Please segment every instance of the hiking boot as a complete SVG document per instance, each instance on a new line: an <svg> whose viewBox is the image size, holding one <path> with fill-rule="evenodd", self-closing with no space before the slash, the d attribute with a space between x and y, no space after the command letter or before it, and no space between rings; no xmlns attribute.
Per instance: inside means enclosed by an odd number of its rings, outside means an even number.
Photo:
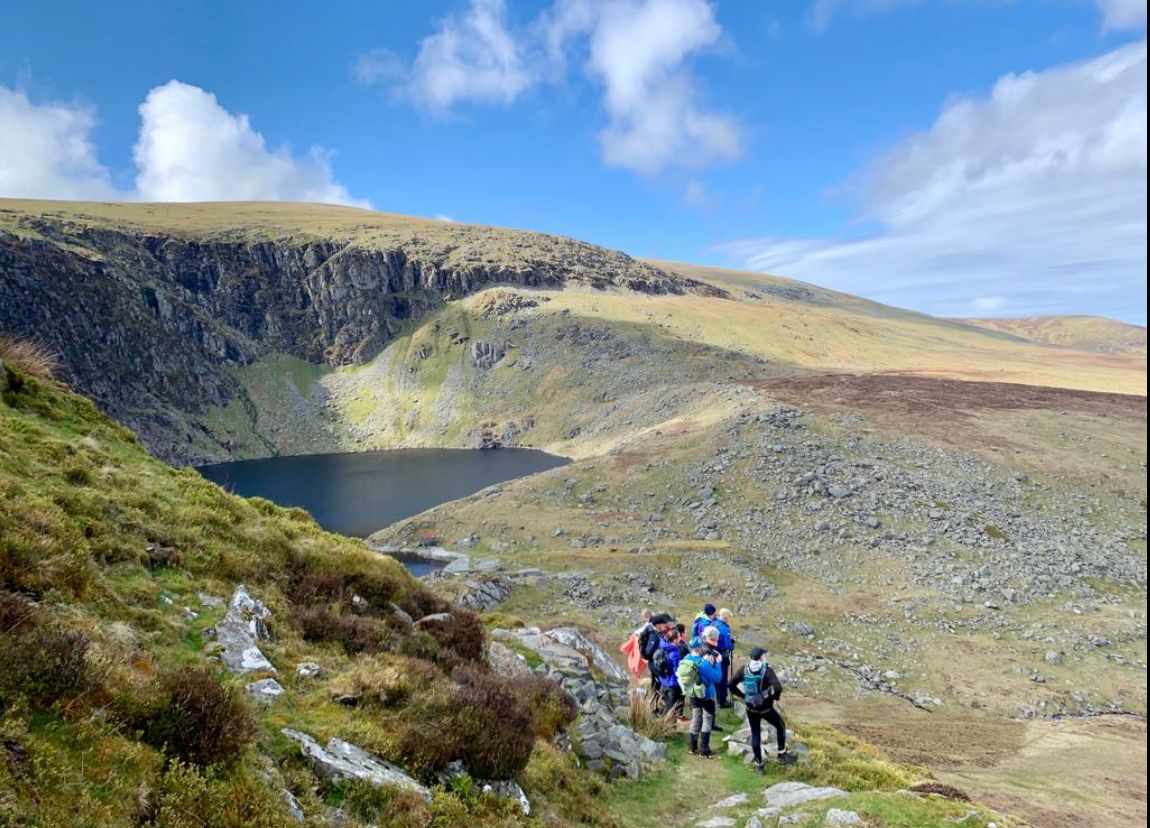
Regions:
<svg viewBox="0 0 1150 828"><path fill-rule="evenodd" d="M717 755L709 749L705 750L701 750L698 754L701 758L706 759L712 759Z"/></svg>
<svg viewBox="0 0 1150 828"><path fill-rule="evenodd" d="M757 761L753 763L753 770L760 775L762 775L766 772L764 764L762 761Z"/></svg>
<svg viewBox="0 0 1150 828"><path fill-rule="evenodd" d="M689 753L692 755L697 755L699 751L698 748L698 736L691 733L689 741Z"/></svg>
<svg viewBox="0 0 1150 828"><path fill-rule="evenodd" d="M798 755L789 751L785 751L778 754L777 761L780 765L795 765L798 761Z"/></svg>

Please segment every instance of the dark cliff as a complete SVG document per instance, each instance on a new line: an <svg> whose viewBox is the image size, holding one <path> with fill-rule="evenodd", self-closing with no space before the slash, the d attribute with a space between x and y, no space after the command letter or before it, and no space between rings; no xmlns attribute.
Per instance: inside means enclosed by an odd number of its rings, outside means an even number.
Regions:
<svg viewBox="0 0 1150 828"><path fill-rule="evenodd" d="M135 431L154 452L174 462L193 460L197 453L185 447L206 436L193 415L235 399L243 390L229 370L277 352L322 365L356 364L372 358L401 331L405 320L417 319L441 303L496 283L556 288L572 283L655 293L718 292L703 283L686 280L616 252L556 237L472 227L425 227L361 241L347 235L328 239L296 234L262 239L250 232L187 233L8 212L0 237L0 332L35 338L61 354L65 380ZM485 232L495 243L485 245Z"/></svg>

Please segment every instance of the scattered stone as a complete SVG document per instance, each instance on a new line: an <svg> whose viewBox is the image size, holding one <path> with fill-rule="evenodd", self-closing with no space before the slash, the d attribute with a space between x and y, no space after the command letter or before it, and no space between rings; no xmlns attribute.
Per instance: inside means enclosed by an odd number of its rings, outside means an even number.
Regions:
<svg viewBox="0 0 1150 828"><path fill-rule="evenodd" d="M532 812L532 806L527 796L519 784L512 780L492 781L481 783L483 791L501 798L513 800L518 802L524 816L530 816Z"/></svg>
<svg viewBox="0 0 1150 828"><path fill-rule="evenodd" d="M301 678L312 678L318 676L322 671L318 663L311 661L306 661L298 664L296 668L297 675Z"/></svg>
<svg viewBox="0 0 1150 828"><path fill-rule="evenodd" d="M444 612L427 615L415 622L415 627L422 627L429 624L448 623L454 621L454 616L450 613Z"/></svg>
<svg viewBox="0 0 1150 828"><path fill-rule="evenodd" d="M713 805L712 808L719 809L727 809L746 804L749 800L748 794L740 793L728 797Z"/></svg>
<svg viewBox="0 0 1150 828"><path fill-rule="evenodd" d="M736 820L726 817L714 817L698 823L698 828L730 828L736 825Z"/></svg>
<svg viewBox="0 0 1150 828"><path fill-rule="evenodd" d="M504 576L493 576L478 579L468 582L456 598L456 602L459 606L479 612L489 611L505 601L510 597L513 585L510 579Z"/></svg>
<svg viewBox="0 0 1150 828"><path fill-rule="evenodd" d="M826 813L825 817L824 824L829 825L835 825L856 826L865 824L862 818L857 812L833 808Z"/></svg>
<svg viewBox="0 0 1150 828"><path fill-rule="evenodd" d="M268 678L262 680L250 683L246 686L246 690L249 695L260 703L269 704L279 697L285 692L283 687L274 678Z"/></svg>
<svg viewBox="0 0 1150 828"><path fill-rule="evenodd" d="M831 787L815 787L799 782L783 782L772 786L764 792L767 806L773 806L785 810L805 803L848 796L845 791Z"/></svg>

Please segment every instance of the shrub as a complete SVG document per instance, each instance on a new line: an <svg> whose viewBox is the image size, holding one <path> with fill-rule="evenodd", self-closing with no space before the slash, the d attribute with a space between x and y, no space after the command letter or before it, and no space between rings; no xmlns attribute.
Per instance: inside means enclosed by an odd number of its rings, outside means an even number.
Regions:
<svg viewBox="0 0 1150 828"><path fill-rule="evenodd" d="M466 662L479 662L483 660L486 648L486 630L481 620L472 612L448 605L448 619L429 623L420 626L435 639L441 649L438 659L444 666L451 668Z"/></svg>
<svg viewBox="0 0 1150 828"><path fill-rule="evenodd" d="M162 828L203 828L207 826L258 828L277 828L294 824L283 797L269 782L252 775L237 773L222 774L204 770L177 761L171 763L164 773L156 790L147 801L140 823Z"/></svg>
<svg viewBox="0 0 1150 828"><path fill-rule="evenodd" d="M0 335L0 361L17 369L23 373L42 380L52 379L61 366L60 356L48 346L33 339L21 338L8 335Z"/></svg>
<svg viewBox="0 0 1150 828"><path fill-rule="evenodd" d="M207 668L182 668L166 675L160 679L158 703L147 716L143 726L145 740L171 757L193 765L204 766L225 763L236 758L257 735L255 722L236 688L221 686Z"/></svg>
<svg viewBox="0 0 1150 828"><path fill-rule="evenodd" d="M538 675L531 675L512 680L516 691L526 702L532 712L534 737L548 741L576 720L579 712L578 702L553 680Z"/></svg>
<svg viewBox="0 0 1150 828"><path fill-rule="evenodd" d="M429 774L442 770L453 761L461 759L472 776L481 779L510 779L527 765L534 743L534 724L531 710L509 679L471 667L461 667L453 674L457 684L450 692L433 694L408 717L398 741L400 751L412 767Z"/></svg>
<svg viewBox="0 0 1150 828"><path fill-rule="evenodd" d="M2 612L7 617L3 623L11 624L0 637L0 659L4 666L0 673L0 703L10 702L21 695L34 710L46 710L56 703L76 699L97 687L100 683L87 657L90 643L87 637L81 633L40 626L31 615L25 616L23 624L12 622L20 610L14 601L6 598Z"/></svg>
<svg viewBox="0 0 1150 828"><path fill-rule="evenodd" d="M308 606L294 605L290 616L306 641L313 642L338 641L348 654L377 653L388 649L391 642L391 634L386 622L373 617L339 613L328 606Z"/></svg>
<svg viewBox="0 0 1150 828"><path fill-rule="evenodd" d="M37 623L36 608L25 598L6 591L0 591L0 637L17 635L27 631Z"/></svg>

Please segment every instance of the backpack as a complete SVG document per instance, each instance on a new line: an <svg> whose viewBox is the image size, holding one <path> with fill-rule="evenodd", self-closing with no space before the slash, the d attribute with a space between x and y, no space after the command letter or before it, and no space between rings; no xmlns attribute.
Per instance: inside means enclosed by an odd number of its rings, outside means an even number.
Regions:
<svg viewBox="0 0 1150 828"><path fill-rule="evenodd" d="M765 679L768 667L764 664L761 670L756 673L745 668L742 683L742 689L746 706L753 710L761 710L767 707L770 701L769 697L763 692L763 683Z"/></svg>
<svg viewBox="0 0 1150 828"><path fill-rule="evenodd" d="M661 646L654 654L650 662L652 673L657 677L661 679L669 679L672 675L672 665L665 650Z"/></svg>
<svg viewBox="0 0 1150 828"><path fill-rule="evenodd" d="M658 632L655 628L648 625L640 634L638 642L641 656L649 662L653 660L661 649L659 643L660 636Z"/></svg>
<svg viewBox="0 0 1150 828"><path fill-rule="evenodd" d="M690 698L700 697L696 691L700 686L700 672L699 663L691 658L682 660L676 674L678 683L685 697Z"/></svg>

